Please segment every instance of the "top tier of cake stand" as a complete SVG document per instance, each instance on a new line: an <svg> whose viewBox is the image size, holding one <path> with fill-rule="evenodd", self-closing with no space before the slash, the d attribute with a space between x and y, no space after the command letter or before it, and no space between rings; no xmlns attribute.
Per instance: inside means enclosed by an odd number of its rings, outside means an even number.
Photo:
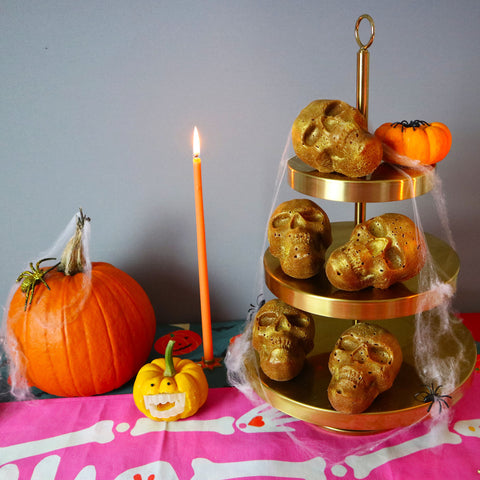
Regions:
<svg viewBox="0 0 480 480"><path fill-rule="evenodd" d="M430 191L433 186L433 172L410 168L399 167L383 162L372 174L362 178L349 178L337 173L321 173L304 163L297 157L293 157L288 162L288 178L289 184L294 190L313 197L336 201L370 203L395 201L408 199L420 196Z"/></svg>

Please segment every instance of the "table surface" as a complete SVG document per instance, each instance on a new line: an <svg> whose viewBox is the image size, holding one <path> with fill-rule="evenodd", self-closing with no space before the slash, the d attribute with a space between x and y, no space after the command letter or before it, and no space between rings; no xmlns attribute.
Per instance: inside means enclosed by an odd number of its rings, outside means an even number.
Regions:
<svg viewBox="0 0 480 480"><path fill-rule="evenodd" d="M205 372L210 386L208 401L195 416L175 422L154 422L143 416L135 407L131 393L131 383L108 395L78 398L54 398L36 390L36 400L15 402L4 395L0 404L0 480L101 480L106 479L159 480L286 479L379 479L480 478L480 374L478 361L471 385L457 404L449 409L443 409L443 414L405 429L368 436L349 436L330 432L288 416L257 399L252 402L236 389L227 386L224 367ZM241 331L242 321L214 324L213 335L216 356L223 357L230 339ZM460 315L466 326L471 330L480 352L480 313ZM199 333L200 324L181 326L161 326L156 335L162 336L180 328L188 328ZM198 349L187 356L197 360L202 351Z"/></svg>

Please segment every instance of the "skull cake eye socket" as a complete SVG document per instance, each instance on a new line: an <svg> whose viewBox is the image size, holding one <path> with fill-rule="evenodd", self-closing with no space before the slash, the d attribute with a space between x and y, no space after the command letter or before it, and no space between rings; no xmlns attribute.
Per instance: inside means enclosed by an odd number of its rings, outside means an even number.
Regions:
<svg viewBox="0 0 480 480"><path fill-rule="evenodd" d="M325 213L317 210L309 210L302 212L302 214L301 215L306 222L312 222L317 223L321 225L324 222L325 218Z"/></svg>
<svg viewBox="0 0 480 480"><path fill-rule="evenodd" d="M270 312L268 312L258 316L257 322L259 327L265 328L270 326L274 326L275 323L277 319L277 316Z"/></svg>
<svg viewBox="0 0 480 480"><path fill-rule="evenodd" d="M371 220L366 226L367 230L375 237L380 238L387 236L385 235L387 234L383 224L379 220L375 221Z"/></svg>
<svg viewBox="0 0 480 480"><path fill-rule="evenodd" d="M337 344L337 348L344 351L349 352L354 351L360 344L357 339L352 336L347 335L340 338Z"/></svg>
<svg viewBox="0 0 480 480"><path fill-rule="evenodd" d="M312 121L305 130L302 137L303 142L306 146L311 147L315 146L318 142L322 134L321 129L316 122Z"/></svg>
<svg viewBox="0 0 480 480"><path fill-rule="evenodd" d="M307 316L292 315L286 314L285 316L291 326L296 327L302 329L307 329L311 321L310 318L306 317Z"/></svg>
<svg viewBox="0 0 480 480"><path fill-rule="evenodd" d="M324 114L326 116L333 116L335 117L344 114L345 110L344 105L343 107L342 102L338 101L331 101L329 103L325 109Z"/></svg>
<svg viewBox="0 0 480 480"><path fill-rule="evenodd" d="M385 250L385 259L386 261L392 269L399 269L405 267L405 261L404 256L400 249L396 247L392 247Z"/></svg>
<svg viewBox="0 0 480 480"><path fill-rule="evenodd" d="M391 358L391 354L385 349L381 347L372 346L370 347L369 348L369 357L373 362L384 365L391 364L392 359Z"/></svg>
<svg viewBox="0 0 480 480"><path fill-rule="evenodd" d="M291 215L292 214L283 212L274 217L271 222L272 227L276 229L282 228L286 228L290 225L291 219ZM280 235L280 233L277 234Z"/></svg>

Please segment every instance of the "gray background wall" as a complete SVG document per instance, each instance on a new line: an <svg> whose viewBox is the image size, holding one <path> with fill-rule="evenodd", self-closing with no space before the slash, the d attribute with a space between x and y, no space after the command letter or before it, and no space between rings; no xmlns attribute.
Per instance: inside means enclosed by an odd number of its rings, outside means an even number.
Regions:
<svg viewBox="0 0 480 480"><path fill-rule="evenodd" d="M293 120L304 106L316 98L339 98L355 106L356 44L353 31L357 16L368 12L376 23L376 37L371 51L370 130L387 121L420 119L445 122L454 134L451 154L438 166L453 234L462 265L454 307L464 312L480 310L478 280L480 227L479 216L479 152L480 4L479 0L386 2L346 0L342 2L277 0L209 1L30 1L2 2L0 9L0 113L1 117L0 236L2 267L0 273L0 295L5 301L10 287L24 265L50 246L80 206L92 217L91 258L116 264L137 279L149 294L161 322L199 321L199 311L191 147L192 127L197 124L202 138L203 180L212 311L213 321L243 318L250 303L255 302L255 282L279 164ZM444 232L430 194L417 199L424 229L443 238ZM319 200L332 221L353 219L352 205ZM410 201L368 206L367 216L410 209ZM368 37L367 23L362 23L363 39ZM287 187L281 198L292 195Z"/></svg>

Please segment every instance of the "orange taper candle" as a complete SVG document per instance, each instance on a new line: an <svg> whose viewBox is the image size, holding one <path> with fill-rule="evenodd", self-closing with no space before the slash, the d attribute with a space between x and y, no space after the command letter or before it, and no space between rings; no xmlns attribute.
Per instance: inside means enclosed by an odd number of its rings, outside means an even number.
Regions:
<svg viewBox="0 0 480 480"><path fill-rule="evenodd" d="M204 362L214 362L213 351L210 304L208 274L204 216L201 167L200 148L200 142L197 127L195 127L193 138L193 162L194 180L195 200L196 218L197 240L199 282L201 309L202 331L204 354Z"/></svg>

